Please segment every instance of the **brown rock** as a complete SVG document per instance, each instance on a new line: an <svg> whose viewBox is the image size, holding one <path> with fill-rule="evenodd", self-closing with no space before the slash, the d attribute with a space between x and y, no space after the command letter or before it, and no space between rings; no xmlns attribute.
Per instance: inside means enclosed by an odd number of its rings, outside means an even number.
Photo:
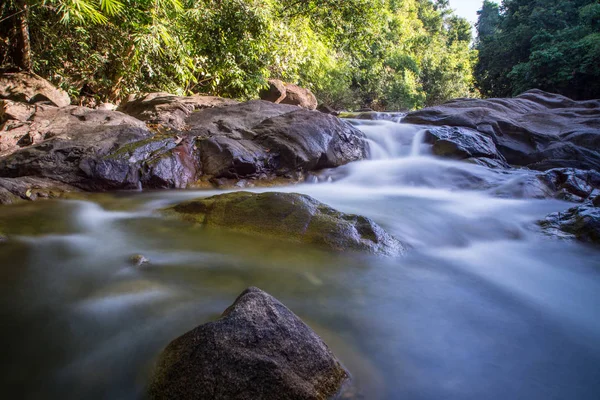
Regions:
<svg viewBox="0 0 600 400"><path fill-rule="evenodd" d="M49 82L35 74L19 72L21 73L8 73L0 74L0 98L29 103L48 102L55 106L62 107L70 105L70 99L66 92L55 87Z"/></svg>
<svg viewBox="0 0 600 400"><path fill-rule="evenodd" d="M310 110L315 110L318 104L317 100L313 93L309 90L292 84L286 84L286 97L280 102L283 104L297 105L303 108Z"/></svg>
<svg viewBox="0 0 600 400"><path fill-rule="evenodd" d="M286 95L286 86L282 81L274 79L268 80L269 88L260 92L260 98L263 100L279 104L285 97Z"/></svg>
<svg viewBox="0 0 600 400"><path fill-rule="evenodd" d="M191 115L193 111L208 108L223 107L239 103L234 100L211 96L203 96L199 95L189 96L177 96L162 92L157 93L151 93L139 98L125 102L118 107L119 111L151 124L157 124L167 128L178 130L182 130L186 128L186 119Z"/></svg>

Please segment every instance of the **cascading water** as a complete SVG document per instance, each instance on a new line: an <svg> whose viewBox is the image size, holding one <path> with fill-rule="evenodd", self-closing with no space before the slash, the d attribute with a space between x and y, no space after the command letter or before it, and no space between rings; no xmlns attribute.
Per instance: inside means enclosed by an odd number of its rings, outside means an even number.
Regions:
<svg viewBox="0 0 600 400"><path fill-rule="evenodd" d="M253 238L209 235L186 224L161 218L153 212L156 208L188 198L212 195L217 191L173 191L90 196L89 201L50 201L0 208L4 229L17 239L0 245L1 280L0 297L5 348L0 384L6 398L39 399L140 399L154 358L169 341L184 332L219 315L246 286L255 285L278 297L321 335L350 370L365 399L597 399L600 392L600 251L577 243L548 238L536 232L534 222L552 212L567 209L569 204L553 200L534 200L521 197L520 185L532 176L530 172L495 170L469 163L435 158L423 142L423 128L386 120L368 121L352 120L368 137L372 158L314 176L316 184L264 189L306 193L340 210L371 217L412 248L406 257L392 259L324 253ZM127 259L133 254L144 254L152 263L142 267L131 266Z"/></svg>

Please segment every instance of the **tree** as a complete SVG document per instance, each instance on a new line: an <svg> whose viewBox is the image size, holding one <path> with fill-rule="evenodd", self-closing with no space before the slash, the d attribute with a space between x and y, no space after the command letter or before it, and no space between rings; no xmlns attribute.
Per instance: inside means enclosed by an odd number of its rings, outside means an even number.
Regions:
<svg viewBox="0 0 600 400"><path fill-rule="evenodd" d="M479 51L479 59L475 72L477 84L482 93L489 96L506 96L515 95L532 88L537 88L562 94L577 99L600 98L600 35L599 31L600 17L600 4L594 0L504 0L500 7L488 1L484 2L483 7L479 14L477 47Z"/></svg>
<svg viewBox="0 0 600 400"><path fill-rule="evenodd" d="M27 0L31 44L29 54L33 71L59 85L73 96L117 101L134 92L166 91L178 94L203 93L245 99L254 98L272 76L313 89L321 101L343 109L367 106L379 109L411 109L473 94L472 73L474 51L469 48L471 36L469 23L453 15L445 0L212 0ZM0 28L4 41L12 50L25 48ZM1 67L18 64L23 70L23 64L14 57L2 56ZM9 18L13 26L16 20L3 3L0 18ZM10 0L10 6L17 9L16 1Z"/></svg>

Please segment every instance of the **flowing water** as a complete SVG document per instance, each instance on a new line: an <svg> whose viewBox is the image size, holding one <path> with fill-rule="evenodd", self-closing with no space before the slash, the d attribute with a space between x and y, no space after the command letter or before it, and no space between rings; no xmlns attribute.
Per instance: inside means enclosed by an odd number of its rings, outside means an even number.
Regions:
<svg viewBox="0 0 600 400"><path fill-rule="evenodd" d="M519 190L531 175L525 171L504 172L466 163L433 158L422 141L421 128L389 121L354 121L368 136L373 158L313 176L310 183L270 190L303 192L340 210L369 216L412 247L407 256L395 258L334 254L294 244L226 234L216 234L158 216L155 209L186 199L211 195L216 191L172 191L91 195L84 200L47 201L0 207L0 229L11 238L0 246L0 305L3 343L0 382L2 399L140 399L155 358L168 342L193 327L217 317L245 287L256 285L278 298L321 335L352 374L365 399L600 399L600 251L574 242L545 237L536 230L535 221L552 212L567 209L569 204L553 200L524 199ZM139 267L130 266L128 257L143 253L152 263Z"/></svg>

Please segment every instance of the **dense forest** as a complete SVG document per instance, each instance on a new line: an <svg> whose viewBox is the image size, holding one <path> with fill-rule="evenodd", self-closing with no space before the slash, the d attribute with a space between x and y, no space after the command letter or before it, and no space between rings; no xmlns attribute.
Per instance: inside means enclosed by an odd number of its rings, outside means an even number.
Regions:
<svg viewBox="0 0 600 400"><path fill-rule="evenodd" d="M537 88L551 92L563 94L576 99L600 98L600 3L596 0L504 0L501 5L485 0L479 14L477 47L480 56L475 71L478 87L483 96L511 96L532 88Z"/></svg>
<svg viewBox="0 0 600 400"><path fill-rule="evenodd" d="M595 0L504 0L501 5L485 0L480 11L475 44L468 20L455 16L446 0L31 0L8 0L1 5L0 69L7 71L17 69L33 71L65 89L74 98L84 95L100 101L118 101L133 92L166 91L178 94L203 93L242 99L254 98L271 77L309 87L321 102L338 108L415 109L459 97L510 96L535 87L579 98L598 97L600 92L600 4Z"/></svg>
<svg viewBox="0 0 600 400"><path fill-rule="evenodd" d="M467 21L453 15L446 0L305 0L48 0L44 1L8 1L2 5L3 33L2 65L6 68L12 63L31 69L77 96L82 89L102 98L115 100L133 92L163 90L176 93L209 93L227 97L253 98L272 76L313 89L321 101L339 107L414 108L473 93L472 70L476 57L470 46L471 28ZM19 27L24 20L29 26L31 61L23 65Z"/></svg>

